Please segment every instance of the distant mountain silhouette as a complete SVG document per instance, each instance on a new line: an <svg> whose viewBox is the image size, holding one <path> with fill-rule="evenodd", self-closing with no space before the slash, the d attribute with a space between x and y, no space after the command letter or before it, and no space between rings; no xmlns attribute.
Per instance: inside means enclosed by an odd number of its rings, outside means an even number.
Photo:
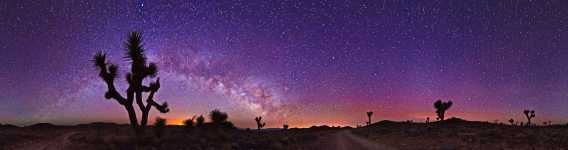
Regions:
<svg viewBox="0 0 568 150"><path fill-rule="evenodd" d="M38 124L29 125L31 126L26 126L26 128L52 128L59 127L59 126L49 123L36 123Z"/></svg>
<svg viewBox="0 0 568 150"><path fill-rule="evenodd" d="M8 124L0 124L0 128L17 128L19 127L14 125Z"/></svg>
<svg viewBox="0 0 568 150"><path fill-rule="evenodd" d="M82 127L103 127L110 126L108 127L113 126L129 126L126 124L120 124L109 122L94 122L90 123L84 124L79 124L75 126Z"/></svg>

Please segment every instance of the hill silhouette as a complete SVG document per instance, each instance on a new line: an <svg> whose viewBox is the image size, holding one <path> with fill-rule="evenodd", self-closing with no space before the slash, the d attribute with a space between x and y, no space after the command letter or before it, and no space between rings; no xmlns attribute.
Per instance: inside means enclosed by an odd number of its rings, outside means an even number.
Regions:
<svg viewBox="0 0 568 150"><path fill-rule="evenodd" d="M0 124L0 128L17 128L19 127L11 124Z"/></svg>
<svg viewBox="0 0 568 150"><path fill-rule="evenodd" d="M54 128L61 127L50 123L36 123L38 124L35 124L31 125L25 127L27 128Z"/></svg>

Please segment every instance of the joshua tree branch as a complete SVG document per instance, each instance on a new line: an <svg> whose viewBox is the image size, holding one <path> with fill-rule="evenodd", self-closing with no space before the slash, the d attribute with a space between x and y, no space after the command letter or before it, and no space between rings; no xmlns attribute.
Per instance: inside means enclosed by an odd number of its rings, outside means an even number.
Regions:
<svg viewBox="0 0 568 150"><path fill-rule="evenodd" d="M150 92L147 98L146 102L147 104L145 109L147 110L145 111L149 111L151 108L153 106L161 112L163 113L167 113L169 110L167 102L165 102L162 104L161 105L154 101L154 97L155 93L159 90L160 86L159 78L156 78L158 79L154 82L149 84L151 85L148 88Z"/></svg>
<svg viewBox="0 0 568 150"><path fill-rule="evenodd" d="M107 91L105 94L105 99L109 99L113 98L114 99L122 105L125 105L127 101L120 93L118 93L114 84L114 78L115 80L117 74L118 68L115 64L110 64L110 66L106 66L108 65L106 61L106 54L100 52L95 55L94 60L95 64L99 70L99 76L104 80L107 85Z"/></svg>

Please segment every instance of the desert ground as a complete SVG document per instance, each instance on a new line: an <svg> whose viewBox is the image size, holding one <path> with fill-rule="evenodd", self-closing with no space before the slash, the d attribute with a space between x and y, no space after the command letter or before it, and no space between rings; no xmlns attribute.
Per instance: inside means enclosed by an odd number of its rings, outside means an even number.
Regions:
<svg viewBox="0 0 568 150"><path fill-rule="evenodd" d="M97 123L73 126L56 126L49 124L40 124L26 127L0 126L0 148L8 150L93 150L97 149L122 150L136 149L199 150L265 150L269 149L282 150L316 150L320 149L329 150L424 150L481 149L486 150L497 149L526 150L539 149L547 150L562 149L568 149L568 127L558 125L525 127L491 123L466 121L458 119L450 119L443 122L421 123L382 121L361 128L316 127L301 129L267 129L263 130L249 129L186 128L182 126L166 126L162 137L155 136L153 127L147 128L145 138L139 140L141 144L137 145L130 126L107 123Z"/></svg>

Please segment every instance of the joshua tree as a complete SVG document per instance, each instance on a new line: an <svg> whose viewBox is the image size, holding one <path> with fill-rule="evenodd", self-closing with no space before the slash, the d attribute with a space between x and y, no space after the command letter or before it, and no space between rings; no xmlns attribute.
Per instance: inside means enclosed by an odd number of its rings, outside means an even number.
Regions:
<svg viewBox="0 0 568 150"><path fill-rule="evenodd" d="M524 110L523 112L525 115L527 119L527 121L526 126L530 126L531 122L531 119L535 117L535 111L533 110Z"/></svg>
<svg viewBox="0 0 568 150"><path fill-rule="evenodd" d="M367 125L370 125L371 123L371 118L373 114L372 110L371 112L370 110L368 113L367 111L368 120Z"/></svg>
<svg viewBox="0 0 568 150"><path fill-rule="evenodd" d="M136 32L130 32L126 44L126 57L130 62L131 70L125 77L129 85L126 91L126 97L120 94L116 88L114 82L118 74L118 66L107 62L106 59L106 54L102 52L97 53L94 57L94 62L99 71L99 77L102 78L107 85L107 91L104 97L107 99L114 99L126 109L130 120L130 125L137 131L137 135L143 134L144 128L147 125L149 112L153 106L160 112L165 113L169 112L168 104L166 102L159 104L155 101L154 96L160 87L159 77L148 85L143 85L144 79L148 77L153 78L157 76L158 70L156 64L147 62L142 45L142 41L141 34ZM142 113L139 124L137 118L135 109L133 105L134 100ZM149 93L146 99L146 103L143 102L143 93Z"/></svg>
<svg viewBox="0 0 568 150"><path fill-rule="evenodd" d="M266 124L265 123L261 123L262 119L262 118L260 115L259 117L255 117L255 122L256 120L258 130L262 129Z"/></svg>
<svg viewBox="0 0 568 150"><path fill-rule="evenodd" d="M507 121L513 126L516 125L514 123L514 119L512 117L511 119Z"/></svg>
<svg viewBox="0 0 568 150"><path fill-rule="evenodd" d="M453 103L451 102L453 101L443 102L441 100L437 100L434 104L435 109L436 107L437 120L439 120L443 121L444 119L445 112L451 107Z"/></svg>
<svg viewBox="0 0 568 150"><path fill-rule="evenodd" d="M157 117L154 124L155 131L155 135L159 138L161 138L164 132L165 126L167 122L167 120L159 117Z"/></svg>
<svg viewBox="0 0 568 150"><path fill-rule="evenodd" d="M204 115L200 115L200 116L196 118L196 127L199 127L203 126L205 119L203 116Z"/></svg>
<svg viewBox="0 0 568 150"><path fill-rule="evenodd" d="M430 121L430 117L427 117L426 119L426 123L427 125Z"/></svg>

